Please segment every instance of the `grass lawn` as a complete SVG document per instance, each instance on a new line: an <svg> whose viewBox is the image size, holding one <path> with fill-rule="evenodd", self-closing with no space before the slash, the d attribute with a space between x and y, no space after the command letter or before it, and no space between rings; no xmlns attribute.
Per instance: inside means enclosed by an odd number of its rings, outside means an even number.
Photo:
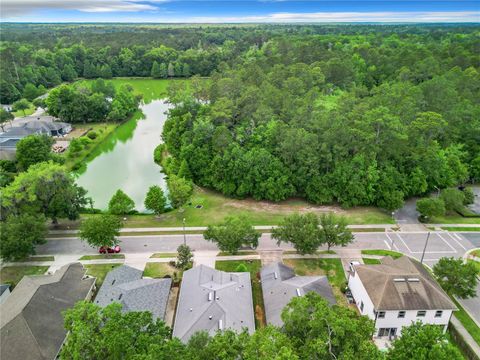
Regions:
<svg viewBox="0 0 480 360"><path fill-rule="evenodd" d="M7 267L3 267L0 271L0 282L3 284L8 284L12 285L12 288L16 286L21 279L26 275L40 275L44 274L48 270L48 266L9 266Z"/></svg>
<svg viewBox="0 0 480 360"><path fill-rule="evenodd" d="M360 252L364 255L371 255L386 256L390 256L394 258L395 259L399 258L403 256L403 254L395 251L385 250L363 250Z"/></svg>
<svg viewBox="0 0 480 360"><path fill-rule="evenodd" d="M16 262L35 262L50 261L54 261L54 256L32 256L27 258L15 261Z"/></svg>
<svg viewBox="0 0 480 360"><path fill-rule="evenodd" d="M288 266L294 268L296 274L301 276L322 275L326 275L332 287L333 292L339 305L348 306L347 301L341 290L345 288L347 283L344 270L340 259L334 259L284 259L284 263Z"/></svg>
<svg viewBox="0 0 480 360"><path fill-rule="evenodd" d="M157 278L163 278L169 276L173 278L178 277L180 280L183 274L183 271L176 268L172 266L168 263L147 263L143 275L144 277Z"/></svg>
<svg viewBox="0 0 480 360"><path fill-rule="evenodd" d="M379 259L362 258L364 263L364 264L369 265L374 265L379 264L381 263Z"/></svg>
<svg viewBox="0 0 480 360"><path fill-rule="evenodd" d="M25 110L25 114L24 112L20 110L21 111L15 111L11 113L16 117L23 117L28 116L34 113L36 109L36 108L31 102L29 108Z"/></svg>
<svg viewBox="0 0 480 360"><path fill-rule="evenodd" d="M252 290L253 302L255 313L255 325L257 329L266 325L265 319L265 315L262 290L260 280L260 276L259 272L261 268L261 260L230 260L228 261L216 261L215 266L216 269L228 272L235 272L237 267L241 264L245 265L250 273L251 280L252 284Z"/></svg>
<svg viewBox="0 0 480 360"><path fill-rule="evenodd" d="M96 285L97 289L99 289L103 283L104 280L108 272L115 268L116 267L122 265L121 263L116 263L114 264L100 264L84 265L88 275L96 277Z"/></svg>
<svg viewBox="0 0 480 360"><path fill-rule="evenodd" d="M433 217L428 221L428 223L435 224L480 224L480 218L472 218L464 217L456 213L455 214L451 213L453 214L447 214L443 216Z"/></svg>
<svg viewBox="0 0 480 360"><path fill-rule="evenodd" d="M123 259L126 257L122 254L99 254L97 255L86 255L82 256L79 260L87 260L106 259Z"/></svg>
<svg viewBox="0 0 480 360"><path fill-rule="evenodd" d="M216 255L219 256L236 256L253 255L258 255L258 252L254 251L239 251L235 254L232 254L228 252L220 252Z"/></svg>
<svg viewBox="0 0 480 360"><path fill-rule="evenodd" d="M316 254L330 254L332 255L337 253L333 250L322 250L320 251L316 251ZM294 250L286 250L288 251L283 251L283 254L298 254L298 252Z"/></svg>
<svg viewBox="0 0 480 360"><path fill-rule="evenodd" d="M476 257L480 257L480 249L474 249L476 250L472 250L469 254L470 254Z"/></svg>
<svg viewBox="0 0 480 360"><path fill-rule="evenodd" d="M177 254L178 253L155 253L149 258L176 258Z"/></svg>
<svg viewBox="0 0 480 360"><path fill-rule="evenodd" d="M98 123L94 124L74 124L75 131L79 130L78 131L78 135L83 132L88 130L96 132L97 136L94 140L90 140L90 142L80 151L69 157L69 150L63 153L65 160L65 165L69 170L78 169L92 151L108 137L116 128L120 124L112 123Z"/></svg>
<svg viewBox="0 0 480 360"><path fill-rule="evenodd" d="M469 259L466 261L473 263L477 269L480 275L480 262L473 260Z"/></svg>
<svg viewBox="0 0 480 360"><path fill-rule="evenodd" d="M459 310L454 312L454 314L457 318L462 324L468 332L474 339L477 343L478 344L480 345L480 329L476 324L465 311L461 305L455 300L457 299L452 298L452 299Z"/></svg>
<svg viewBox="0 0 480 360"><path fill-rule="evenodd" d="M441 227L441 229L449 231L460 232L467 232L471 231L476 232L480 232L480 227Z"/></svg>

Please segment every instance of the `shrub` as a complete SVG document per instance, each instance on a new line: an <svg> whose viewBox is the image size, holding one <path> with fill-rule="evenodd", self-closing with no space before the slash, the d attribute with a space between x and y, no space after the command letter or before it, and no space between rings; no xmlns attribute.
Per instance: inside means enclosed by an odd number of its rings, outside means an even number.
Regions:
<svg viewBox="0 0 480 360"><path fill-rule="evenodd" d="M424 198L418 200L416 204L416 208L419 213L424 217L440 216L445 214L445 204L443 200L439 198Z"/></svg>
<svg viewBox="0 0 480 360"><path fill-rule="evenodd" d="M87 135L89 139L93 140L97 138L98 135L97 134L95 131L91 130L92 131L89 131Z"/></svg>
<svg viewBox="0 0 480 360"><path fill-rule="evenodd" d="M442 191L440 195L440 197L444 202L446 211L452 211L463 208L464 197L464 193L461 191L457 189L453 188L449 188Z"/></svg>
<svg viewBox="0 0 480 360"><path fill-rule="evenodd" d="M471 188L466 188L463 190L464 198L463 204L466 205L473 204L474 202L474 194Z"/></svg>

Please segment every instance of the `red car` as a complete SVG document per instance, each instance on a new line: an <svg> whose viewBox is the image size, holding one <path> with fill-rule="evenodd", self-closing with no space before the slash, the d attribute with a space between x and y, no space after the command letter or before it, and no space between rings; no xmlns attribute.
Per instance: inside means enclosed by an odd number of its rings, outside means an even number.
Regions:
<svg viewBox="0 0 480 360"><path fill-rule="evenodd" d="M103 254L110 253L118 253L122 250L121 249L119 245L117 245L113 247L107 247L103 246L99 248L99 253Z"/></svg>

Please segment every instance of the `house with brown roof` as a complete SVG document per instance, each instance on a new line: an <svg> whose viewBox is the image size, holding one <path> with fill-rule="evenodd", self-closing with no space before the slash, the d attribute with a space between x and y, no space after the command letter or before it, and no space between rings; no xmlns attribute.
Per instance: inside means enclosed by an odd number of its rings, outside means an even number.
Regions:
<svg viewBox="0 0 480 360"><path fill-rule="evenodd" d="M85 277L85 270L80 263L72 263L59 269L52 275L24 276L12 292L0 306L0 359L5 360L51 360L56 359L67 334L64 326L63 312L72 307L78 301L90 298L95 284L95 278Z"/></svg>
<svg viewBox="0 0 480 360"><path fill-rule="evenodd" d="M369 265L355 265L349 275L348 284L360 313L375 321L376 332L374 337L391 339L401 335L402 328L418 321L423 323L442 326L445 333L453 311L457 310L456 306L424 267L418 262L404 256L395 260L390 257L385 257L381 260L381 264Z"/></svg>

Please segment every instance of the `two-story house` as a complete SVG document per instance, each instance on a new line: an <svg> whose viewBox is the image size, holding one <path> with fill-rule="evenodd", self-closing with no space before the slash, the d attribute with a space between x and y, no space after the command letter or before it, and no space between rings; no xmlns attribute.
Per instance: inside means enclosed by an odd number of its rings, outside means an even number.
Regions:
<svg viewBox="0 0 480 360"><path fill-rule="evenodd" d="M419 263L405 256L404 256L395 260L390 257L385 257L381 260L381 264L369 265L355 265L349 275L348 284L360 313L375 321L376 332L375 337L382 337L393 338L401 335L402 327L409 326L415 322L420 321L426 324L432 324L442 326L445 333L453 311L457 310L456 306L423 266Z"/></svg>

